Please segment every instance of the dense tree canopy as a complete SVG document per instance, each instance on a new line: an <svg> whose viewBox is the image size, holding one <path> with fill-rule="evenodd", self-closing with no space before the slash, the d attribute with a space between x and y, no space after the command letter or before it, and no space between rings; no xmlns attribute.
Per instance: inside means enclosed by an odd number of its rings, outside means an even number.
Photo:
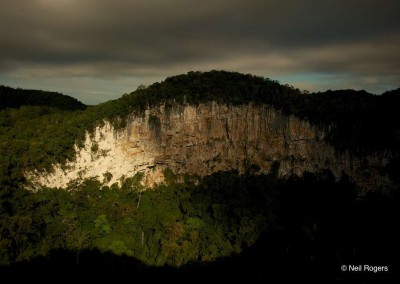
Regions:
<svg viewBox="0 0 400 284"><path fill-rule="evenodd" d="M340 273L340 265L358 262L392 266L396 256L393 247L397 241L396 219L399 209L397 205L400 196L395 192L389 196L377 193L368 195L360 199L346 175L336 183L331 173L307 174L302 178L280 179L273 175L239 175L235 172L217 173L200 181L193 177L182 178L170 173L169 183L141 193L140 175L125 179L121 185L105 186L95 180L87 180L82 184L70 186L69 191L56 189L46 189L38 193L20 191L18 196L3 202L0 214L0 273L2 265L34 260L41 256L50 256L52 251L67 251L75 256L64 260L64 272L75 273L79 267L101 269L103 274L119 271L138 278L135 266L130 266L127 257L149 266L162 266L190 268L195 262L207 265L220 259L233 260L213 271L223 278L234 278L236 274L249 279L268 280L279 271L278 276L284 279L291 272L296 279L312 279L317 282L348 276ZM97 251L101 254L88 259L89 251ZM114 255L113 261L104 262L108 253ZM46 261L61 261L54 254ZM173 271L174 276L180 271ZM123 261L117 262L119 256Z"/></svg>
<svg viewBox="0 0 400 284"><path fill-rule="evenodd" d="M64 110L82 110L86 108L84 104L80 102L76 99L59 93L37 90L32 90L16 89L0 85L0 109L11 108L18 108L23 105L38 106L46 106L58 108Z"/></svg>

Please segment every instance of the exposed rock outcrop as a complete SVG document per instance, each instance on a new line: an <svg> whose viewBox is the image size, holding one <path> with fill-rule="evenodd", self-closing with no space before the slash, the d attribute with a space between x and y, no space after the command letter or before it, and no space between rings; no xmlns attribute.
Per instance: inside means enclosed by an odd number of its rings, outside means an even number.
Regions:
<svg viewBox="0 0 400 284"><path fill-rule="evenodd" d="M379 170L389 161L381 155L373 155L362 158L352 158L348 153L336 154L335 149L324 141L324 132L312 126L306 121L283 115L278 111L267 105L244 105L240 106L224 105L210 102L199 106L185 105L176 105L172 107L161 106L149 109L140 115L131 115L128 119L127 127L121 130L115 130L109 122L97 127L94 133L88 134L83 148L77 150L76 159L63 166L55 164L53 173L46 174L30 173L29 175L36 185L43 185L51 187L66 187L72 180L94 177L109 184L119 181L122 176L129 177L138 172L145 172L146 184L151 185L163 181L163 169L168 168L177 173L186 173L204 176L218 171L235 170L244 171L251 165L258 165L261 172L269 172L273 164L279 162L279 172L281 176L301 175L305 172L318 172L328 168L336 177L340 177L343 172L347 173L360 187L369 189L390 182L380 175Z"/></svg>

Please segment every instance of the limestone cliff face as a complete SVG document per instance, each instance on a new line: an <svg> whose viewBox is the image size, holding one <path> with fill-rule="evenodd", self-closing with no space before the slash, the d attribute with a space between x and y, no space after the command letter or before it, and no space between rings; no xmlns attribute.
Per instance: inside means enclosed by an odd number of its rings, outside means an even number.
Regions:
<svg viewBox="0 0 400 284"><path fill-rule="evenodd" d="M128 177L144 171L147 185L163 181L163 169L168 168L177 173L186 173L204 176L218 171L235 170L244 171L252 164L258 165L262 172L269 172L273 163L280 162L279 172L282 176L301 175L306 171L313 172L330 169L337 178L344 172L350 175L361 187L368 188L388 182L378 174L379 169L388 162L385 158L377 155L358 159L351 158L349 154L336 155L334 148L324 142L324 132L313 127L307 122L294 117L285 116L271 107L264 105L245 105L241 106L222 105L212 102L196 106L186 105L177 105L169 108L162 106L146 110L143 115L130 115L127 127L121 130L114 130L111 124L107 122L97 128L91 135L87 134L84 148L78 149L75 161L68 162L65 168L55 164L53 173L44 175L35 173L29 175L36 184L54 187L66 187L69 182L86 178L95 177L108 184L116 183L123 176Z"/></svg>

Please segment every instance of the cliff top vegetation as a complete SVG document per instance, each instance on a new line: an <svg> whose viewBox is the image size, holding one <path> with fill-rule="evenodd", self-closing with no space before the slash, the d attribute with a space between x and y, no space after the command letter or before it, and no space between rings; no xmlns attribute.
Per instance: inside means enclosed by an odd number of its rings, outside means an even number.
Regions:
<svg viewBox="0 0 400 284"><path fill-rule="evenodd" d="M293 115L309 121L317 127L326 129L328 142L333 144L340 151L349 150L353 153L361 155L375 151L398 153L400 145L400 128L397 122L400 118L400 88L380 95L375 95L362 91L346 90L309 93L267 78L224 71L211 71L209 72L190 72L183 75L173 76L160 83L155 83L147 87L140 87L135 91L118 99L109 101L83 110L86 106L74 99L60 94L40 91L16 90L1 86L0 91L1 102L0 115L0 138L1 144L0 153L4 159L2 171L9 171L8 167L22 169L50 169L53 163L62 163L74 155L73 144L82 144L86 131L90 131L105 120L109 120L117 128L125 127L128 114L141 111L162 103L169 107L175 104L197 104L210 101L236 105L252 103L270 105L288 115Z"/></svg>

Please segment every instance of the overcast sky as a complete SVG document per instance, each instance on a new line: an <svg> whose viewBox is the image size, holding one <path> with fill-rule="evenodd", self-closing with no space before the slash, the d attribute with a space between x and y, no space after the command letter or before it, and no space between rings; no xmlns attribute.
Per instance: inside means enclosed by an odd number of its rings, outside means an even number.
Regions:
<svg viewBox="0 0 400 284"><path fill-rule="evenodd" d="M119 97L124 93L133 91L141 84L147 85L164 79L169 76L193 71L224 70L253 74L278 80L303 90L318 91L347 88L362 89L378 94L384 91L400 87L400 0L200 0L0 0L0 84L16 87L59 91L77 98L85 103L93 104Z"/></svg>

